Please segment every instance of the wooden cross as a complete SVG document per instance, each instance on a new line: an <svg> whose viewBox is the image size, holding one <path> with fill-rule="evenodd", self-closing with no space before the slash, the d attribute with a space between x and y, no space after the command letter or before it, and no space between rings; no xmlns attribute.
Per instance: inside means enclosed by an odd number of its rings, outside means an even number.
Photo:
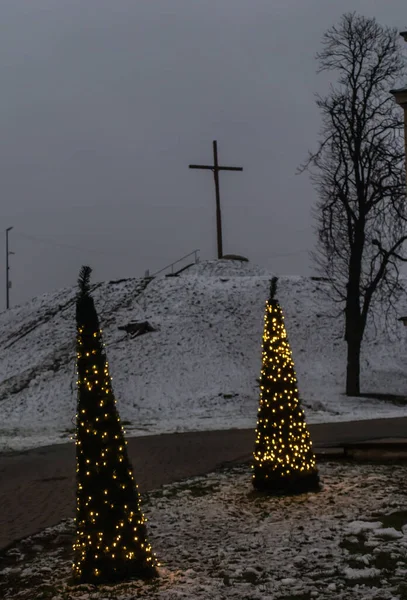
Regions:
<svg viewBox="0 0 407 600"><path fill-rule="evenodd" d="M219 166L218 162L217 141L214 139L213 144L214 165L197 165L193 164L189 165L189 168L194 169L208 169L213 171L214 175L216 199L216 211L217 233L218 259L222 258L223 254L222 231L221 213L220 204L219 179L219 171L223 170L226 171L243 171L243 168L237 167L231 167Z"/></svg>

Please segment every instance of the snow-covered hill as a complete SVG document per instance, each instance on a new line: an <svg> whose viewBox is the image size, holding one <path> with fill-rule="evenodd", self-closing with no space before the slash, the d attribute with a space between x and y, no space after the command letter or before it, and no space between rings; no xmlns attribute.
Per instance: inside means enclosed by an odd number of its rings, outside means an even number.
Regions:
<svg viewBox="0 0 407 600"><path fill-rule="evenodd" d="M114 388L122 418L129 434L255 426L258 401L257 377L259 376L264 307L272 273L248 263L223 260L204 262L189 268L177 277L164 277L151 280L135 279L96 284L93 293L102 324ZM25 448L67 439L74 426L76 397L75 382L75 288L69 288L37 298L31 302L0 314L0 405L1 409L0 448ZM343 340L342 321L328 317L333 310L323 291L326 283L302 277L281 277L278 286L278 297L282 305L296 365L300 391L309 422L407 414L407 409L377 401L343 397L346 346ZM407 395L407 354L402 327L398 326L401 339L387 339L370 327L363 351L363 391ZM148 320L158 331L133 338L117 328L135 320Z"/></svg>

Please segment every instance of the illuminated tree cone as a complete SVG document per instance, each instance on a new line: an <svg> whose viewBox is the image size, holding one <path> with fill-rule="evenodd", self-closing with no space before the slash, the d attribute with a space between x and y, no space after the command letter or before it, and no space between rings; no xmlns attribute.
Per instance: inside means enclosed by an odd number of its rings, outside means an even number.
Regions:
<svg viewBox="0 0 407 600"><path fill-rule="evenodd" d="M272 290L266 306L264 330L263 336L262 367L260 381L260 399L254 456L253 473L253 484L256 489L275 494L293 494L319 489L319 478L309 433L300 404L296 377L292 355L284 324L284 317L278 301L274 297L276 278L272 284Z"/></svg>
<svg viewBox="0 0 407 600"><path fill-rule="evenodd" d="M145 519L141 511L139 494L134 479L126 448L126 444L112 389L98 318L89 288L90 267L82 267L80 275L76 309L77 327L77 348L78 396L76 441L77 487L76 538L73 548L75 555L73 567L74 578L77 582L96 583L108 583L137 578L148 579L157 575L157 562L147 539Z"/></svg>

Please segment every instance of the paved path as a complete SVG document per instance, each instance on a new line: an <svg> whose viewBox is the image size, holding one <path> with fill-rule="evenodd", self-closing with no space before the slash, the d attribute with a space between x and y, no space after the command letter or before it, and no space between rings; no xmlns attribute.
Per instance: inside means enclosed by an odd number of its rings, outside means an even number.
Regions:
<svg viewBox="0 0 407 600"><path fill-rule="evenodd" d="M72 443L45 447L29 451L0 456L0 549L19 539L30 535L73 515L75 504L75 447ZM198 432L129 438L128 448L140 489L146 491L180 479L209 472L225 463L243 460L249 457L254 443L254 430L240 430ZM381 438L407 437L407 418L399 418L343 423L319 424L310 426L314 447L318 448L350 442Z"/></svg>

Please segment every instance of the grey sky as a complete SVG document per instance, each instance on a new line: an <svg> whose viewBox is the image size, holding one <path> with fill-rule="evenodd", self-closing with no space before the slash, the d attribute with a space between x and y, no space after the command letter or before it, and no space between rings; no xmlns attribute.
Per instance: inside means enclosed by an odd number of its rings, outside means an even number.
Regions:
<svg viewBox="0 0 407 600"><path fill-rule="evenodd" d="M224 231L224 253L240 253L280 274L307 274L313 271L308 254L315 242L310 212L315 196L307 175L294 175L297 167L316 144L320 120L313 93L326 90L327 76L316 75L315 55L323 32L349 10L375 17L384 24L406 29L407 13L404 0L175 0L0 0L0 208L1 230L14 225L10 238L11 247L12 303L24 301L35 295L74 283L81 264L92 264L96 280L143 275L146 268L153 271L198 247L204 260L216 255L215 207L213 179L210 172L189 170L187 164L212 161L212 140L217 138L221 163L244 167L243 173L221 173ZM5 266L0 254L0 306L4 305Z"/></svg>

